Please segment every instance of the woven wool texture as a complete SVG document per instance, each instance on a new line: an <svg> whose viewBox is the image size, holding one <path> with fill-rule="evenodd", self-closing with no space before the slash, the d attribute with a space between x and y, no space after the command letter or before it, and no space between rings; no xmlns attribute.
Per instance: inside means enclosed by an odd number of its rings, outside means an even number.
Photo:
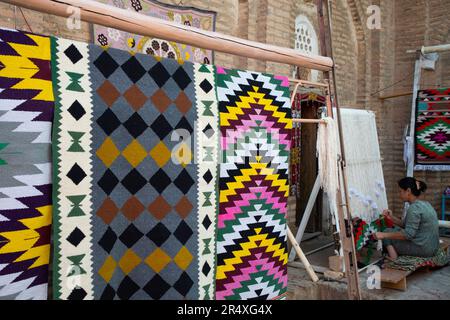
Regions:
<svg viewBox="0 0 450 320"><path fill-rule="evenodd" d="M426 90L419 91L418 96L416 113L415 134L415 142L416 170L450 170L450 88L442 88L444 89Z"/></svg>
<svg viewBox="0 0 450 320"><path fill-rule="evenodd" d="M291 120L288 78L160 58L66 40L52 38L52 66L56 94L55 119L53 131L54 217L54 294L56 299L111 299L132 300L155 299L275 299L284 297L287 286L287 259L286 226Z"/></svg>
<svg viewBox="0 0 450 320"><path fill-rule="evenodd" d="M359 217L369 224L374 220L378 219L383 210L388 208L387 198L380 152L375 115L373 112L365 110L341 109L343 132L346 160L346 169L349 192L350 203L350 207L353 217Z"/></svg>
<svg viewBox="0 0 450 320"><path fill-rule="evenodd" d="M50 237L52 206L51 201L51 179L50 146L51 125L54 107L50 65L50 38L29 33L14 30L0 29L0 209L0 299L47 299L48 266L50 251Z"/></svg>
<svg viewBox="0 0 450 320"><path fill-rule="evenodd" d="M289 163L290 137L292 126L289 89L287 78L245 71L217 68L217 89L220 117L221 145L219 212L218 219L216 299L244 300L249 299L279 299L287 292L287 258L286 225L287 203L289 192L288 171Z"/></svg>

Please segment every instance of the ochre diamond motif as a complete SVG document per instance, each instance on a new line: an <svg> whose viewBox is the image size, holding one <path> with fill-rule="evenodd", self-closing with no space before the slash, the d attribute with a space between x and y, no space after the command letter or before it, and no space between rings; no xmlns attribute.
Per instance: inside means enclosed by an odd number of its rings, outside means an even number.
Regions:
<svg viewBox="0 0 450 320"><path fill-rule="evenodd" d="M120 152L110 137L106 137L106 138L100 147L96 152L96 154L102 161L107 167L110 167L112 164L120 154Z"/></svg>
<svg viewBox="0 0 450 320"><path fill-rule="evenodd" d="M191 253L189 251L185 246L183 246L174 258L174 261L180 269L185 270L186 270L192 261L193 257Z"/></svg>
<svg viewBox="0 0 450 320"><path fill-rule="evenodd" d="M100 269L99 268L98 274L107 282L109 282L112 277L114 272L117 265L116 261L110 256L109 255Z"/></svg>
<svg viewBox="0 0 450 320"><path fill-rule="evenodd" d="M157 273L164 269L171 260L170 256L167 255L162 249L158 248L156 250L145 259L146 264L148 265Z"/></svg>
<svg viewBox="0 0 450 320"><path fill-rule="evenodd" d="M139 265L142 260L140 257L135 254L133 250L129 249L128 249L122 257L119 262L119 266L125 274L129 274L135 267Z"/></svg>
<svg viewBox="0 0 450 320"><path fill-rule="evenodd" d="M146 151L139 142L135 139L123 150L122 154L127 161L134 167L137 167L144 159L147 155Z"/></svg>
<svg viewBox="0 0 450 320"><path fill-rule="evenodd" d="M162 141L161 141L150 151L150 155L158 165L159 167L163 167L171 157L171 153L170 151Z"/></svg>

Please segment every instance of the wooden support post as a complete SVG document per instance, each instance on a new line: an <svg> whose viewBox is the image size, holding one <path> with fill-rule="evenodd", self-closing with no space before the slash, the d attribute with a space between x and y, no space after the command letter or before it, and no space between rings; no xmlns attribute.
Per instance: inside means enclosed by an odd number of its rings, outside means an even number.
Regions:
<svg viewBox="0 0 450 320"><path fill-rule="evenodd" d="M344 262L348 288L348 297L352 300L361 300L361 294L359 284L359 277L358 273L353 234L352 217L349 205L348 189L346 175L345 150L343 142L343 134L338 96L337 91L336 74L334 65L328 76L328 80L332 78L334 98L334 102L336 109L336 113L335 117L337 121L339 134L339 145L341 153L341 158L339 162L340 171L339 174L339 188L337 192L337 207L339 223L339 232L343 253ZM333 57L332 28L330 0L323 0L325 5L328 19L329 49L329 54L331 58ZM343 195L341 191L341 185L343 188Z"/></svg>
<svg viewBox="0 0 450 320"><path fill-rule="evenodd" d="M320 181L319 177L317 177L312 190L306 207L300 224L295 238L297 242L297 243L301 243L302 238L309 220L310 216L316 200L320 190ZM296 256L296 252L293 247L289 255L289 261L293 261Z"/></svg>
<svg viewBox="0 0 450 320"><path fill-rule="evenodd" d="M315 282L319 281L319 279L315 273L314 269L311 266L296 240L289 227L288 226L287 231L288 237L292 245L304 266L308 274L311 278L312 281Z"/></svg>

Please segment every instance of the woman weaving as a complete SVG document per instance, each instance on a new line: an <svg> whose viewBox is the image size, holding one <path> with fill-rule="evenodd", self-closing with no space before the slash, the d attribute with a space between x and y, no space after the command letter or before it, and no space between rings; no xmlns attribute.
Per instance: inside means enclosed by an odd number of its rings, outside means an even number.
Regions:
<svg viewBox="0 0 450 320"><path fill-rule="evenodd" d="M383 215L387 218L392 220L397 227L385 230L385 232L377 232L374 237L379 240L383 240L383 244L388 252L389 258L393 260L397 259L398 255L404 255L420 257L430 257L435 255L439 248L439 226L436 212L428 201L419 200L420 195L428 188L424 182L411 177L406 177L398 181L400 196L401 200L410 204L405 217L403 220L393 216L391 210L384 210Z"/></svg>

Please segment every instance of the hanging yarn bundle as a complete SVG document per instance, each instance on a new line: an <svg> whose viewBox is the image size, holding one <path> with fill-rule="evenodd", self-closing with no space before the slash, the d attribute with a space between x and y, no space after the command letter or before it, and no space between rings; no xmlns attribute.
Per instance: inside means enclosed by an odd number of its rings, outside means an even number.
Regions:
<svg viewBox="0 0 450 320"><path fill-rule="evenodd" d="M336 201L337 197L337 192L339 184L338 171L338 160L340 152L339 149L339 142L338 131L336 122L333 118L327 117L323 119L326 124L320 124L318 129L316 151L317 149L318 163L318 172L320 183L324 191L327 195L329 199L331 211L333 215L337 215L337 205ZM338 220L334 217L335 222L336 224Z"/></svg>

